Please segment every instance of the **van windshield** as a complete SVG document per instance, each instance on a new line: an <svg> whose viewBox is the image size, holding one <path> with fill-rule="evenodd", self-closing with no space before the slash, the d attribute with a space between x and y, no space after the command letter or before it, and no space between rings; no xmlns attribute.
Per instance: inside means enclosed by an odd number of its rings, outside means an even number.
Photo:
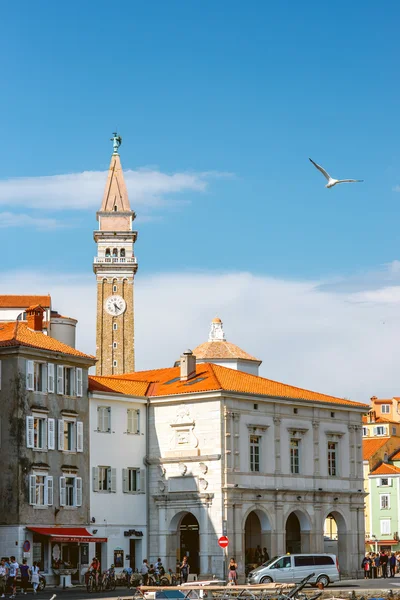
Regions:
<svg viewBox="0 0 400 600"><path fill-rule="evenodd" d="M270 559L266 562L262 564L263 567L268 566L269 566L277 560L280 557L276 556Z"/></svg>

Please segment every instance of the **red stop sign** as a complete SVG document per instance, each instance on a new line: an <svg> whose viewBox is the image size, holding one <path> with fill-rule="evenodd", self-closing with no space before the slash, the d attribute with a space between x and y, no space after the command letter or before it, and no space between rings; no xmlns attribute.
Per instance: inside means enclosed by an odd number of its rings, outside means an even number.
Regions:
<svg viewBox="0 0 400 600"><path fill-rule="evenodd" d="M222 536L218 539L218 543L220 547L224 548L228 547L229 543L229 541L228 537L224 536Z"/></svg>

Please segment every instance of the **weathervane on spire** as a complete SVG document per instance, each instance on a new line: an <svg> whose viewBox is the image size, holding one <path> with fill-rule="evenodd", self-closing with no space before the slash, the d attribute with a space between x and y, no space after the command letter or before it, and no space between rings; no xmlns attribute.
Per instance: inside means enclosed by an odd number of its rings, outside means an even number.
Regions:
<svg viewBox="0 0 400 600"><path fill-rule="evenodd" d="M113 138L109 138L111 139L109 140L113 142L113 152L114 154L118 154L118 150L122 142L122 140L121 136L118 135L117 132L114 132L113 134Z"/></svg>

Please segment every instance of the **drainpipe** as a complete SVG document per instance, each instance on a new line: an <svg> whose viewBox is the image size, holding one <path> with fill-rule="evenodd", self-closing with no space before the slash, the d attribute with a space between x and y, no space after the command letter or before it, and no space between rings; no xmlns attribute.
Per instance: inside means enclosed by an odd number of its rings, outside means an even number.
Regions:
<svg viewBox="0 0 400 600"><path fill-rule="evenodd" d="M224 416L223 431L222 448L221 459L223 460L224 476L224 482L223 509L222 513L223 515L223 523L228 523L227 516L227 466L226 462L227 458L226 450L227 436L226 438L227 430L227 416L226 401L224 397L223 406ZM222 548L223 556L223 579L226 580L226 550ZM230 443L231 453L232 457L232 443Z"/></svg>
<svg viewBox="0 0 400 600"><path fill-rule="evenodd" d="M149 482L150 479L149 474L149 470L150 466L148 462L149 452L149 417L150 401L147 397L146 414L146 471L147 469L146 478L146 557L144 558L148 558L149 554L150 528L150 521L149 517L150 509L150 502L149 491L150 487Z"/></svg>

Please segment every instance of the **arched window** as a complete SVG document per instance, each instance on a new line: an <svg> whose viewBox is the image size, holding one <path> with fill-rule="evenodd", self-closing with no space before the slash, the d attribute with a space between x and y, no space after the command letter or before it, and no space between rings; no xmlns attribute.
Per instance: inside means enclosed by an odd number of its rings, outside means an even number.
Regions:
<svg viewBox="0 0 400 600"><path fill-rule="evenodd" d="M114 206L114 210L116 213L117 209L117 207L115 204Z"/></svg>
<svg viewBox="0 0 400 600"><path fill-rule="evenodd" d="M116 248L114 248L112 253L113 255L113 257L118 257L118 249Z"/></svg>
<svg viewBox="0 0 400 600"><path fill-rule="evenodd" d="M120 255L121 257L125 257L125 250L123 247L120 251Z"/></svg>
<svg viewBox="0 0 400 600"><path fill-rule="evenodd" d="M106 257L110 257L111 255L110 248L106 248L105 255Z"/></svg>

